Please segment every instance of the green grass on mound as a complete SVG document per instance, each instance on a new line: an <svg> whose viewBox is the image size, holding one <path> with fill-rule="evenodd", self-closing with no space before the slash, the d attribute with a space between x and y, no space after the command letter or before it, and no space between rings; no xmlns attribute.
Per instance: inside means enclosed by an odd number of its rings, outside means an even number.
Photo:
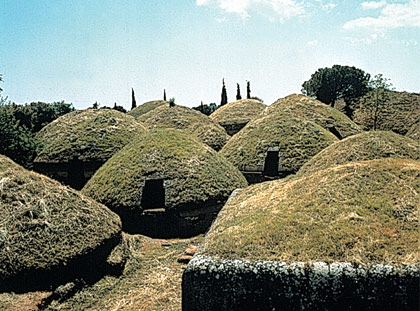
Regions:
<svg viewBox="0 0 420 311"><path fill-rule="evenodd" d="M212 120L207 116L195 110L185 107L176 105L173 107L169 107L169 105L162 105L145 114L141 115L136 119L148 128L168 128L186 130L217 151L220 150L227 141L229 137L224 128Z"/></svg>
<svg viewBox="0 0 420 311"><path fill-rule="evenodd" d="M310 97L299 94L293 94L278 100L266 109L265 114L274 113L278 113L287 116L301 119L311 121L326 129L333 127L336 129L343 138L360 133L361 129L350 119L344 114L338 110Z"/></svg>
<svg viewBox="0 0 420 311"><path fill-rule="evenodd" d="M85 161L92 160L98 160L102 161L106 160L141 133L145 132L145 128L132 117L128 115L112 109L90 109L82 111L75 111L60 117L46 126L37 133L36 138L39 145L38 155L35 162L56 162L67 161L76 156Z"/></svg>
<svg viewBox="0 0 420 311"><path fill-rule="evenodd" d="M258 117L260 114L267 106L258 100L252 99L242 99L227 104L219 108L210 115L210 118L222 126L226 124L242 124L247 123L252 120Z"/></svg>
<svg viewBox="0 0 420 311"><path fill-rule="evenodd" d="M146 102L139 106L128 112L128 114L134 117L134 118L138 118L139 116L144 114L162 105L169 105L169 102L164 100L156 100L152 101Z"/></svg>
<svg viewBox="0 0 420 311"><path fill-rule="evenodd" d="M24 169L5 157L0 155L0 283L5 279L27 270L35 269L37 270L50 269L55 266L64 265L74 258L87 253L99 246L106 240L121 234L121 223L119 217L104 206L59 183L39 174Z"/></svg>
<svg viewBox="0 0 420 311"><path fill-rule="evenodd" d="M302 167L298 172L298 176L308 175L316 171L351 162L356 162L365 160L369 160L392 157L393 158L403 158L416 160L420 160L420 147L419 143L409 138L390 131L372 131L368 132L364 132L360 134L348 137L329 146L317 154Z"/></svg>
<svg viewBox="0 0 420 311"><path fill-rule="evenodd" d="M143 135L116 154L99 169L81 191L113 209L140 207L143 187L146 178L160 178L165 180L165 186L166 208L175 208L180 205L203 202L210 200L226 200L232 191L237 188L246 186L246 180L238 170L223 157L191 135L179 130L151 130Z"/></svg>
<svg viewBox="0 0 420 311"><path fill-rule="evenodd" d="M278 146L281 153L279 153L282 170L294 173L307 161L317 153L337 140L335 136L315 123L278 114L269 114L250 122L239 132L230 139L220 152L223 155L232 163L241 170L256 170L251 168L255 168L262 171L266 153L269 147Z"/></svg>
<svg viewBox="0 0 420 311"><path fill-rule="evenodd" d="M405 263L418 263L420 259L419 246L419 203L420 181L420 162L411 160L393 159L383 159L346 164L320 171L306 177L286 181L280 180L254 185L244 189L224 206L205 239L203 253L228 259L271 260L286 262L349 262L361 264L374 263L400 264Z"/></svg>

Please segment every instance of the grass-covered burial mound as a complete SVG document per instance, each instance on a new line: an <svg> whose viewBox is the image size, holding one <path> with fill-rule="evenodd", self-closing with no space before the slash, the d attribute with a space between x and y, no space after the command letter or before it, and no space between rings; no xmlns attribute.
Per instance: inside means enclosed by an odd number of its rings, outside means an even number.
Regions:
<svg viewBox="0 0 420 311"><path fill-rule="evenodd" d="M272 178L283 177L289 174L296 173L302 165L323 149L338 140L334 135L320 126L312 122L274 113L266 115L248 123L244 128L230 139L220 152L224 156L241 171L245 174L249 182L257 182L265 179L264 175Z"/></svg>
<svg viewBox="0 0 420 311"><path fill-rule="evenodd" d="M267 106L260 101L255 99L242 99L227 104L221 107L215 111L210 115L210 118L225 128L225 129L229 135L234 135L241 129L250 121L257 118L261 113Z"/></svg>
<svg viewBox="0 0 420 311"><path fill-rule="evenodd" d="M354 162L384 158L400 158L420 160L420 146L418 142L390 131L371 131L369 132L364 132L360 134L348 137L331 145L320 152L307 162L298 172L299 176L310 174L317 171L338 165Z"/></svg>
<svg viewBox="0 0 420 311"><path fill-rule="evenodd" d="M49 124L36 134L36 139L39 145L38 152L34 165L34 169L51 177L70 185L79 190L95 171L99 167L116 152L140 134L145 132L145 128L132 117L128 115L112 109L88 109L83 111L74 111L59 118Z"/></svg>
<svg viewBox="0 0 420 311"><path fill-rule="evenodd" d="M146 102L139 106L135 108L127 113L135 118L138 118L139 116L144 114L160 106L165 105L169 105L169 102L164 100L153 100L155 101L150 101Z"/></svg>
<svg viewBox="0 0 420 311"><path fill-rule="evenodd" d="M137 118L143 125L150 129L157 128L170 129L168 128L185 130L199 138L203 142L211 147L216 151L220 150L229 138L229 136L222 127L207 116L198 111L185 107L177 105L170 107L168 103L167 105L162 105Z"/></svg>
<svg viewBox="0 0 420 311"><path fill-rule="evenodd" d="M344 138L348 136L360 133L361 129L350 119L344 114L338 110L310 97L299 94L293 94L278 100L268 107L264 113L266 114L271 113L278 113L305 120L311 121L328 130L340 139Z"/></svg>
<svg viewBox="0 0 420 311"><path fill-rule="evenodd" d="M213 310L222 305L228 310L273 310L280 306L287 306L287 310L417 310L419 306L418 296L420 276L419 225L420 161L387 158L378 160L355 162L322 170L306 177L273 181L251 186L240 191L228 201L206 235L201 251L189 264L183 276L183 310Z"/></svg>
<svg viewBox="0 0 420 311"><path fill-rule="evenodd" d="M104 272L106 260L111 251L121 238L121 223L119 217L104 206L57 182L37 173L26 170L4 156L0 156L0 291L8 291L21 292L38 289L46 289L79 277L93 277Z"/></svg>
<svg viewBox="0 0 420 311"><path fill-rule="evenodd" d="M251 186L243 190L225 205L207 236L203 252L224 258L238 258L256 260L272 260L288 262L311 262L322 261L327 262L378 263L398 264L407 263L419 263L420 257L418 250L419 236L419 222L420 162L411 160L397 159L382 159L369 161L355 162L319 171L306 177L289 181L273 181Z"/></svg>
<svg viewBox="0 0 420 311"><path fill-rule="evenodd" d="M191 135L179 130L164 130L152 130L142 135L135 141L116 154L100 168L85 186L82 191L96 200L106 205L121 216L125 230L155 236L186 236L201 232L210 224L213 216L220 208L234 189L246 186L246 181L240 172L223 157Z"/></svg>

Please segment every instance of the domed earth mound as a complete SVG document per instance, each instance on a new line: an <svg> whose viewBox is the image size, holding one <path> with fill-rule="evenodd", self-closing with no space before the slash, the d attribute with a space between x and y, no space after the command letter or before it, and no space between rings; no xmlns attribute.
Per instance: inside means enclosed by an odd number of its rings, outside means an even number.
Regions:
<svg viewBox="0 0 420 311"><path fill-rule="evenodd" d="M379 107L379 114L377 115L376 126L376 130L389 130L402 135L405 135L409 129L416 121L420 113L420 94L416 93L402 92L386 90L384 94L385 100ZM375 103L376 99L375 91L371 91L361 97L354 100L351 104L355 109L353 116L353 121L357 124L364 130L370 130L375 129L374 125L375 117ZM341 99L336 102L337 109L344 110L344 101ZM380 97L383 98L382 94Z"/></svg>
<svg viewBox="0 0 420 311"><path fill-rule="evenodd" d="M350 119L344 114L338 110L310 97L299 94L293 94L278 100L266 109L265 114L274 113L278 113L314 122L315 123L328 130L340 139L360 133L361 129Z"/></svg>
<svg viewBox="0 0 420 311"><path fill-rule="evenodd" d="M115 155L100 168L81 191L117 212L122 218L124 230L155 236L188 236L201 231L210 225L214 212L217 212L233 190L247 185L246 180L238 170L223 157L191 135L179 130L162 130L152 130L142 135ZM196 223L196 227L191 221Z"/></svg>
<svg viewBox="0 0 420 311"><path fill-rule="evenodd" d="M290 117L280 114L275 113L269 114L250 122L239 132L230 139L220 152L224 156L246 176L249 182L256 182L261 181L260 176L267 176L275 178L283 177L289 174L296 173L301 166L319 152L337 140L335 136L320 126L312 122Z"/></svg>
<svg viewBox="0 0 420 311"><path fill-rule="evenodd" d="M257 118L261 113L267 106L258 100L252 99L243 99L233 102L229 103L219 108L210 115L211 119L219 124L224 127L228 134L232 136L238 132L242 128L250 121Z"/></svg>
<svg viewBox="0 0 420 311"><path fill-rule="evenodd" d="M139 116L144 114L158 107L167 104L165 105L169 105L169 102L164 100L153 100L155 101L150 101L146 102L139 106L135 108L127 113L135 118L138 118Z"/></svg>
<svg viewBox="0 0 420 311"><path fill-rule="evenodd" d="M185 107L176 105L170 108L169 104L160 106L138 117L137 120L150 129L155 128L170 129L168 128L185 130L199 138L202 141L217 151L220 150L230 137L222 127L207 116L195 110Z"/></svg>
<svg viewBox="0 0 420 311"><path fill-rule="evenodd" d="M242 190L225 205L206 237L202 253L223 258L258 260L271 260L289 263L294 262L347 262L359 264L379 263L396 265L418 263L420 259L418 226L419 222L420 162L412 160L398 159L382 159L367 161L355 162L319 171L309 176L288 181L279 180L251 186Z"/></svg>
<svg viewBox="0 0 420 311"><path fill-rule="evenodd" d="M36 138L41 146L35 161L52 162L67 161L76 156L81 160L85 161L90 160L99 160L106 161L117 151L133 140L134 137L144 132L145 128L132 117L118 111L111 109L89 109L81 111L75 111L62 116L46 126L38 132Z"/></svg>
<svg viewBox="0 0 420 311"><path fill-rule="evenodd" d="M115 153L140 134L147 130L132 117L112 109L89 109L82 111L75 111L60 117L43 128L36 135L36 139L39 145L38 154L34 162L34 170L60 181L77 189L81 189L85 183L101 165Z"/></svg>
<svg viewBox="0 0 420 311"><path fill-rule="evenodd" d="M354 162L384 158L403 158L407 159L420 160L420 147L419 143L409 138L390 131L372 131L368 132L364 132L360 134L348 137L340 141L334 143L323 150L302 166L297 175L301 176L311 174L316 171L343 164Z"/></svg>
<svg viewBox="0 0 420 311"><path fill-rule="evenodd" d="M111 251L119 242L121 238L121 223L119 217L104 206L59 183L39 174L26 170L4 156L0 157L0 291L22 292L49 288L79 277L92 277L106 269L106 260Z"/></svg>

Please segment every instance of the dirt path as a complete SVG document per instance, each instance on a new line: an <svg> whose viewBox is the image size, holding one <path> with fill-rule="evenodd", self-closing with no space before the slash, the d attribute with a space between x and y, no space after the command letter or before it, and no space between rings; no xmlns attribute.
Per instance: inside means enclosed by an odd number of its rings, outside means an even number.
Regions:
<svg viewBox="0 0 420 311"><path fill-rule="evenodd" d="M138 235L123 235L128 245L129 258L122 275L118 277L106 276L93 285L85 287L70 298L62 302L53 301L46 310L109 310L113 311L120 310L181 310L181 283L182 273L186 265L176 262L189 245L197 245L203 240L202 236L186 239L178 239L166 240L152 239ZM51 293L38 292L19 295L9 294L0 294L0 309L8 311L23 310L38 310L37 304Z"/></svg>

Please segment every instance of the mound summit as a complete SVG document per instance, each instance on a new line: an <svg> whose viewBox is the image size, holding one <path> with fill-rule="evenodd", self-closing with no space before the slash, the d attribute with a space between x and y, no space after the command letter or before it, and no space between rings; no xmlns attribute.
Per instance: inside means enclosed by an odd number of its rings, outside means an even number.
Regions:
<svg viewBox="0 0 420 311"><path fill-rule="evenodd" d="M241 129L250 121L258 117L261 113L267 106L258 100L252 99L242 99L227 104L219 108L210 115L210 118L219 124L224 127L227 132L231 136L235 134Z"/></svg>
<svg viewBox="0 0 420 311"><path fill-rule="evenodd" d="M162 105L152 110L145 114L141 115L136 119L149 129L179 129L184 130L196 136L203 142L211 147L216 151L220 150L229 138L229 137L223 127L216 123L207 116L195 110L185 107L177 105L171 107L169 105Z"/></svg>
<svg viewBox="0 0 420 311"><path fill-rule="evenodd" d="M278 100L268 107L264 112L264 114L269 114L276 113L313 122L334 134L337 138L341 139L351 135L359 134L362 130L350 119L344 114L338 110L319 101L307 96L299 94L293 94Z"/></svg>

